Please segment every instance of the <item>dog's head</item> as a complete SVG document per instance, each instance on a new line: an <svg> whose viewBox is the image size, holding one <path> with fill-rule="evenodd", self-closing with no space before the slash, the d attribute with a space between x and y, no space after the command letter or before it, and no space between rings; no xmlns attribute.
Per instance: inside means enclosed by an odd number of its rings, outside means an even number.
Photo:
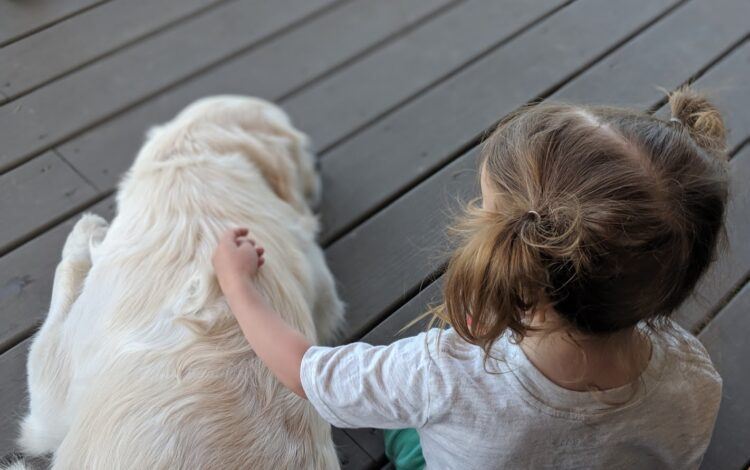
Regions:
<svg viewBox="0 0 750 470"><path fill-rule="evenodd" d="M142 161L166 161L175 155L204 154L240 154L249 159L258 170L276 195L300 211L307 212L318 204L320 196L320 180L315 168L315 158L310 151L307 136L296 129L288 117L280 108L269 102L255 98L236 96L217 96L198 100L183 110L175 119L164 125L155 127L149 131L147 141L137 158L136 165Z"/></svg>

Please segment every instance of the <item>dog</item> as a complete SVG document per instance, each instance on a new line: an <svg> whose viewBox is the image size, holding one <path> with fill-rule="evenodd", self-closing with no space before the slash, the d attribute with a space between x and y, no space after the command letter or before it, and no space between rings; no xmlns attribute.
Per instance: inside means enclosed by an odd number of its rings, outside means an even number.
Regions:
<svg viewBox="0 0 750 470"><path fill-rule="evenodd" d="M259 99L235 96L203 98L187 107L168 123L151 129L133 164L120 183L117 195L117 215L109 225L97 215L85 214L69 234L56 270L49 314L32 342L28 362L29 410L21 424L19 444L26 456L52 454L52 469L339 469L330 429L309 404L284 388L254 354L243 336L219 288L210 261L220 233L231 227L245 226L265 248L267 262L258 274L257 285L271 307L313 342L331 342L343 317L343 306L317 240L318 222L312 209L320 197L320 184L306 136L296 129L281 108Z"/></svg>

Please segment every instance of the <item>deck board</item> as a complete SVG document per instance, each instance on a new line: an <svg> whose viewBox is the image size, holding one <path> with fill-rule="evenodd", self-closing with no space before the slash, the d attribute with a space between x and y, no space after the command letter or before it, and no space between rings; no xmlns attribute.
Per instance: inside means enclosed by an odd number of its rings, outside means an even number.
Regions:
<svg viewBox="0 0 750 470"><path fill-rule="evenodd" d="M0 107L0 141L5 142L0 151L0 171L18 164L65 139L195 73L247 48L304 18L318 9L331 4L335 0L278 0L274 2L237 0L219 6L120 51L66 76L19 99Z"/></svg>
<svg viewBox="0 0 750 470"><path fill-rule="evenodd" d="M714 58L746 36L748 23L745 18L750 17L750 3L744 0L721 0L711 1L699 0L687 2L657 24L637 36L619 51L607 57L553 94L550 98L579 102L630 106L645 109L664 98L664 90L673 90L694 76ZM720 96L721 88L717 87L716 91Z"/></svg>
<svg viewBox="0 0 750 470"><path fill-rule="evenodd" d="M438 270L444 259L439 253L446 248L444 227L450 222L451 210L458 210L457 200L468 200L477 195L477 152L473 151L449 165L410 192L326 249L326 257L335 277L341 281L339 291L347 306L347 314L343 336L350 341L360 337L371 327L393 311L397 305L417 289L431 275Z"/></svg>
<svg viewBox="0 0 750 470"><path fill-rule="evenodd" d="M376 468L374 461L349 435L342 430L334 428L332 431L334 444L335 444L341 466L341 470L363 470L372 468Z"/></svg>
<svg viewBox="0 0 750 470"><path fill-rule="evenodd" d="M446 163L467 145L474 141L501 116L555 87L639 29L675 2L665 0L606 3L595 0L580 0L526 31L520 36L384 118L334 149L321 163L326 190L323 195L324 241L334 238ZM582 16L591 20L582 22Z"/></svg>
<svg viewBox="0 0 750 470"><path fill-rule="evenodd" d="M198 11L224 0L132 0L127 2L117 1L107 3L82 13L17 42L0 49L0 91L10 100L99 57Z"/></svg>
<svg viewBox="0 0 750 470"><path fill-rule="evenodd" d="M30 335L46 316L50 298L55 268L60 259L65 240L80 216L76 214L47 232L0 259L0 309L3 327L0 331L0 352L5 350L22 339ZM98 214L109 220L115 215L115 202L114 197L110 197L86 210Z"/></svg>
<svg viewBox="0 0 750 470"><path fill-rule="evenodd" d="M750 461L750 408L747 400L750 395L750 382L747 372L747 359L750 355L750 343L746 340L750 327L750 284L747 284L707 327L699 336L709 353L723 380L722 400L718 417L711 444L704 459L703 469L740 469Z"/></svg>
<svg viewBox="0 0 750 470"><path fill-rule="evenodd" d="M563 5L564 0L548 2L528 2L524 0L470 0L458 5L357 62L285 101L284 106L298 126L310 134L317 150L326 149L406 100L472 60L522 31L535 21ZM446 31L463 31L461 35L446 34Z"/></svg>
<svg viewBox="0 0 750 470"><path fill-rule="evenodd" d="M27 164L0 176L0 213L4 219L0 227L0 253L4 253L21 238L39 229L39 220L52 220L56 215L76 208L91 198L97 191L56 154L49 152Z"/></svg>
<svg viewBox="0 0 750 470"><path fill-rule="evenodd" d="M88 178L103 189L112 189L121 173L128 168L141 145L143 136L148 126L169 119L190 102L200 97L220 93L247 94L277 101L329 71L353 59L375 45L448 4L448 0L415 0L405 3L398 0L375 2L368 0L354 0L315 18L288 33L228 61L84 133L59 147L59 152Z"/></svg>
<svg viewBox="0 0 750 470"><path fill-rule="evenodd" d="M0 4L0 148L0 296L0 456L13 449L11 440L25 404L25 351L48 306L53 272L64 240L83 208L111 218L115 212L113 192L120 174L130 165L148 126L168 119L195 98L218 93L249 94L279 102L311 137L321 156L324 191L322 210L326 255L349 309L344 339L385 344L425 328L425 319L403 332L401 328L440 298L441 271L449 248L444 228L462 202L477 194L477 142L501 116L532 100L545 98L632 106L652 110L663 103L663 91L697 78L696 87L709 92L727 117L730 133L732 195L727 218L729 246L675 318L696 332L711 320L700 335L726 381L718 426L704 468L742 465L750 456L745 447L750 418L742 403L749 383L742 370L747 331L749 252L750 168L750 86L745 78L750 71L749 4L746 0L633 0L629 2L601 2L597 0L556 0L549 2L470 0L309 0L184 0L124 1L66 0L30 0ZM384 460L382 434L370 429L333 430L344 469L380 468ZM3 16L11 7L27 10ZM20 20L6 28L7 17ZM668 116L663 106L655 115Z"/></svg>
<svg viewBox="0 0 750 470"><path fill-rule="evenodd" d="M108 0L29 0L27 1L6 1L0 2L0 47L64 19L72 16L81 11L106 2Z"/></svg>
<svg viewBox="0 0 750 470"><path fill-rule="evenodd" d="M18 435L18 428L20 420L28 405L26 390L26 362L29 340L25 340L0 356L0 376L2 380L0 384L0 415L2 419L0 423L0 457L16 449L15 448L14 441Z"/></svg>

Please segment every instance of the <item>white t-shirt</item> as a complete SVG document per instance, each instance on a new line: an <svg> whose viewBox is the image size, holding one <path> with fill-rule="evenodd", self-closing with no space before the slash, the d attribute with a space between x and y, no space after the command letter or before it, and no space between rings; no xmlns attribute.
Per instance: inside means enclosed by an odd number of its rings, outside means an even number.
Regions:
<svg viewBox="0 0 750 470"><path fill-rule="evenodd" d="M485 364L483 350L462 340L452 329L443 332L437 344L438 329L382 347L356 343L338 347L311 347L303 357L300 380L310 402L329 423L342 428L374 427L383 429L417 427L428 469L495 469L579 468L628 469L697 468L709 443L721 396L721 380L700 342L675 324L673 333L649 333L653 352L635 395L629 385L598 394L566 390L547 379L506 336L496 342L492 354L496 359Z"/></svg>

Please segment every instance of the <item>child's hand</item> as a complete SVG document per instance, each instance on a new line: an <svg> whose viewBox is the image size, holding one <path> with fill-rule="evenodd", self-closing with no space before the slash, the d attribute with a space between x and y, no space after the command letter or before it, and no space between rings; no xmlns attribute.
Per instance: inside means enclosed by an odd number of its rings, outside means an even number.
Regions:
<svg viewBox="0 0 750 470"><path fill-rule="evenodd" d="M257 271L264 263L264 249L256 245L255 241L247 237L248 231L245 227L226 231L220 238L212 260L216 275L222 290L225 294L235 286L242 285L256 275Z"/></svg>

